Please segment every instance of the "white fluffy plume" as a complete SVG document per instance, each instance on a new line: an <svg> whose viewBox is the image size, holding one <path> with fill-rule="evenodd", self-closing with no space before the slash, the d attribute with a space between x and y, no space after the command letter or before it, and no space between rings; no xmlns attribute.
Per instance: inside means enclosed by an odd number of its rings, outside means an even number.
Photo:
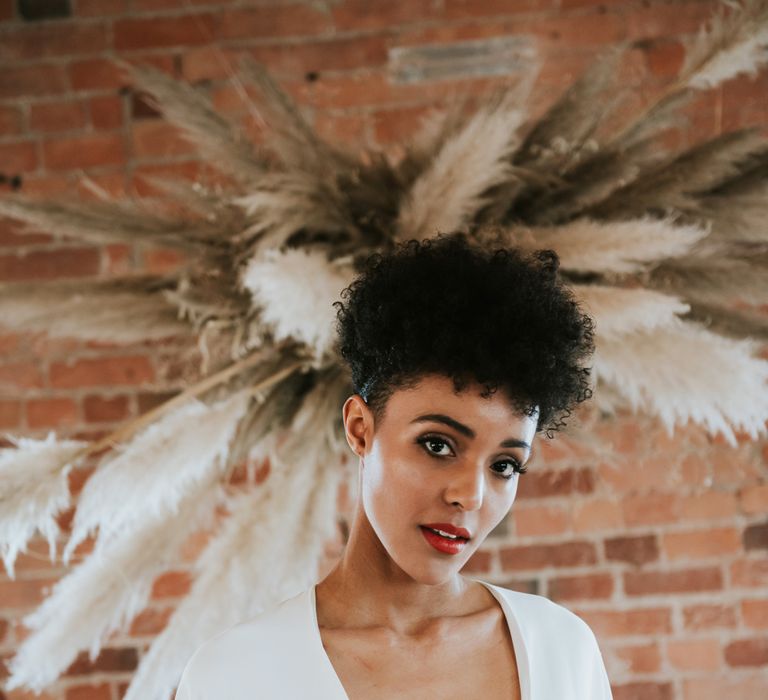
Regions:
<svg viewBox="0 0 768 700"><path fill-rule="evenodd" d="M329 539L333 530L338 480L342 470L328 465L322 472L309 463L281 467L269 476L266 482L233 500L231 513L218 536L213 540L196 564L197 575L191 591L177 607L165 628L155 639L133 676L123 700L166 700L178 681L186 663L197 647L212 636L295 594L312 584L325 541Z"/></svg>
<svg viewBox="0 0 768 700"><path fill-rule="evenodd" d="M168 414L136 436L126 447L118 448L120 453L98 468L86 483L80 495L70 537L63 554L65 563L80 542L98 527L100 539L108 539L136 528L147 518L161 517L166 513L173 513L187 492L209 477L209 473L222 467L233 435L249 401L248 390L242 390L210 407L196 399Z"/></svg>
<svg viewBox="0 0 768 700"><path fill-rule="evenodd" d="M675 425L692 420L707 427L712 434L721 432L730 444L737 445L733 428L747 432L753 440L766 431L765 417L768 413L768 364L757 358L758 344L752 341L730 339L711 332L697 325L686 322L648 332L641 331L612 339L597 339L594 360L594 375L598 393L601 382L606 382L635 410L639 409L660 417L671 437Z"/></svg>
<svg viewBox="0 0 768 700"><path fill-rule="evenodd" d="M330 411L338 412L338 398L345 386L343 382L320 383L311 390L290 428L284 431L278 453L271 456L271 473L263 484L237 496L231 501L230 514L194 566L196 577L190 592L177 608L165 628L155 640L134 675L124 700L166 700L178 681L185 664L198 646L216 634L299 592L314 583L324 544L331 538L335 524L338 487L347 470L343 465L347 446L341 447L338 436L333 432Z"/></svg>
<svg viewBox="0 0 768 700"><path fill-rule="evenodd" d="M453 231L463 226L486 202L483 194L491 187L511 180L513 172L510 156L517 144L517 130L524 118L520 111L513 109L512 96L508 96L490 107L478 112L459 130L445 141L429 166L415 181L399 213L398 224L399 237L403 239L415 238L422 239L440 232Z"/></svg>
<svg viewBox="0 0 768 700"><path fill-rule="evenodd" d="M276 341L292 338L304 343L319 359L330 352L335 336L335 308L331 305L340 298L340 293L354 279L354 271L348 263L329 262L325 253L319 250L310 251L305 249L293 248L282 252L275 249L266 250L262 256L252 258L244 269L241 278L241 285L249 290L256 306L261 307L261 319L272 328Z"/></svg>
<svg viewBox="0 0 768 700"><path fill-rule="evenodd" d="M24 639L10 665L11 676L6 687L9 690L24 685L38 693L58 678L70 665L80 650L88 650L92 662L113 631L126 629L132 619L147 605L156 576L175 563L179 550L191 532L209 522L216 504L223 496L221 488L209 482L201 484L182 504L177 513L160 518L146 518L137 529L125 532L105 545L100 541L92 553L72 571L56 583L52 592L35 611L25 617L23 622L33 631Z"/></svg>
<svg viewBox="0 0 768 700"><path fill-rule="evenodd" d="M737 3L732 0L723 4L731 5L733 11L727 15L721 13L713 17L708 27L703 27L689 46L682 72L689 87L696 89L709 89L740 74L756 75L758 71L768 60L768 2L764 0L741 0Z"/></svg>
<svg viewBox="0 0 768 700"><path fill-rule="evenodd" d="M683 321L678 316L690 311L690 306L675 297L655 291L642 288L627 289L604 285L571 285L571 288L595 322L596 336L600 339L608 339L615 340L629 333L640 331L650 331L658 328L672 326Z"/></svg>
<svg viewBox="0 0 768 700"><path fill-rule="evenodd" d="M524 232L510 234L527 247L547 248L557 251L563 269L581 272L600 272L631 273L640 271L647 264L666 258L682 256L689 252L694 245L709 234L708 228L694 225L678 225L669 220L645 217L630 221L600 222L586 218L581 218L563 226L531 229L528 238Z"/></svg>
<svg viewBox="0 0 768 700"><path fill-rule="evenodd" d="M14 564L19 551L26 552L27 543L37 530L48 540L51 562L56 558L56 540L61 531L54 517L70 505L70 495L67 476L72 466L67 463L88 443L69 440L56 441L54 433L49 433L45 440L10 437L15 446L0 450L0 549L5 567L10 578L15 579Z"/></svg>

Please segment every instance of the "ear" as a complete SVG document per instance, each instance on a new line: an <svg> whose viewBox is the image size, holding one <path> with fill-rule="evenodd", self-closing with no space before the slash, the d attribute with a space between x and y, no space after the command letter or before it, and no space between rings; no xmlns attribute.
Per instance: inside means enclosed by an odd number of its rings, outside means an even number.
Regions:
<svg viewBox="0 0 768 700"><path fill-rule="evenodd" d="M374 428L373 416L368 406L358 393L348 397L343 406L343 420L346 439L352 451L362 458L370 448L373 436Z"/></svg>

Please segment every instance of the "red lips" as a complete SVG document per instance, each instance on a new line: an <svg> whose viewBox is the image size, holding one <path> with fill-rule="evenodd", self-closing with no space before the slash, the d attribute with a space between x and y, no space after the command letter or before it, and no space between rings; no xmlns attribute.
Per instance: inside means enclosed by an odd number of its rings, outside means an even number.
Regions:
<svg viewBox="0 0 768 700"><path fill-rule="evenodd" d="M449 523L427 523L422 526L424 527L431 528L436 530L440 530L449 534L468 539L472 538L470 532L464 528L455 526Z"/></svg>

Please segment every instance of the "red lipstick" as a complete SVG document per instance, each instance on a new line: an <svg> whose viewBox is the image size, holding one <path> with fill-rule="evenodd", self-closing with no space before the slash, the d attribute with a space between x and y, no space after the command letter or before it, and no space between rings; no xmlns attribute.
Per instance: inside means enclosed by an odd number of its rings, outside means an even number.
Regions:
<svg viewBox="0 0 768 700"><path fill-rule="evenodd" d="M464 528L459 527L446 523L431 523L419 526L423 535L427 542L440 552L448 554L457 554L462 551L470 537L469 531Z"/></svg>

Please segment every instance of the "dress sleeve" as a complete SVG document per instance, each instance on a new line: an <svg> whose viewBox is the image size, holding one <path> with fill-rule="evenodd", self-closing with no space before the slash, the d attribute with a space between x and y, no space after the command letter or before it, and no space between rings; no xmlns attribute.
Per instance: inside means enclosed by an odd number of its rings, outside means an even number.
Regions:
<svg viewBox="0 0 768 700"><path fill-rule="evenodd" d="M196 700L198 696L194 695L192 690L188 672L189 666L188 663L183 672L174 696L174 700Z"/></svg>

